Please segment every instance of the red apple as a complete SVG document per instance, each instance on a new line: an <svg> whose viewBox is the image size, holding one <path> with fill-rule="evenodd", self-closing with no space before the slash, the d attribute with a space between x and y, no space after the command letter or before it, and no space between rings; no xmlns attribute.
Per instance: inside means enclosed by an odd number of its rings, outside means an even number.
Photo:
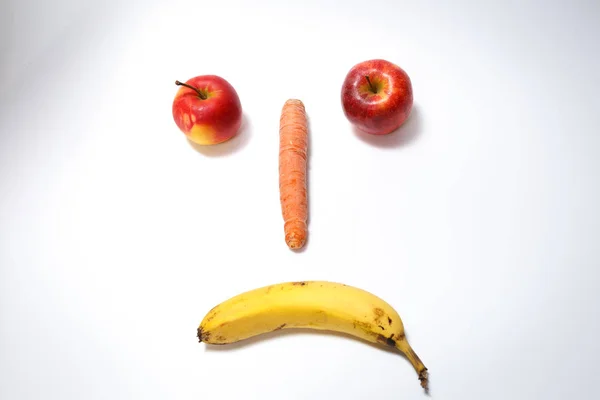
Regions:
<svg viewBox="0 0 600 400"><path fill-rule="evenodd" d="M394 63L380 59L375 59L362 62L356 65L348 72L343 83L341 94L341 100L345 117L359 129L370 134L383 135L391 133L404 123L410 114L413 103L413 95L411 81L406 72Z"/></svg>
<svg viewBox="0 0 600 400"><path fill-rule="evenodd" d="M178 127L191 141L200 145L211 145L225 142L236 135L240 127L242 119L242 112L241 103L237 93L231 84L221 77L214 75L195 76L184 83L176 81L176 85L182 86L175 95L172 107L173 118Z"/></svg>

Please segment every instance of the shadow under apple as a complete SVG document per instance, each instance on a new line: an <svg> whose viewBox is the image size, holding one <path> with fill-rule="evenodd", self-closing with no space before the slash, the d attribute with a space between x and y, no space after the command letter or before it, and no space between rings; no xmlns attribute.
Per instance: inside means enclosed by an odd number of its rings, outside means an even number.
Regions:
<svg viewBox="0 0 600 400"><path fill-rule="evenodd" d="M409 117L401 126L391 133L384 135L377 135L369 134L361 130L354 126L352 128L355 135L364 142L375 147L386 148L397 148L406 146L412 143L422 134L423 126L423 121L421 113L418 107L414 106Z"/></svg>

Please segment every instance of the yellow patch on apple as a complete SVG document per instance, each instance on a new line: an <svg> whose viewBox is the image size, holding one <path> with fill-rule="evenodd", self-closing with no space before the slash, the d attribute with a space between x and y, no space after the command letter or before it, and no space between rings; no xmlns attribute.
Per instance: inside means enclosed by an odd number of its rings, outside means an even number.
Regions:
<svg viewBox="0 0 600 400"><path fill-rule="evenodd" d="M198 124L194 124L188 135L189 140L200 145L207 145L214 144L216 138L215 131L212 127L205 125Z"/></svg>

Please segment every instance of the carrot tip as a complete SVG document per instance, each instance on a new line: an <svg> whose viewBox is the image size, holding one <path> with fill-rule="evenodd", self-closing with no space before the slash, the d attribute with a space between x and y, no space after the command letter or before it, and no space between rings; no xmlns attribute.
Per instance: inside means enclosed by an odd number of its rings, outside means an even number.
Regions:
<svg viewBox="0 0 600 400"><path fill-rule="evenodd" d="M299 242L289 242L288 245L289 249L294 250L298 250L302 248L304 244L305 243Z"/></svg>
<svg viewBox="0 0 600 400"><path fill-rule="evenodd" d="M304 241L297 239L292 239L287 242L288 246L292 249L297 249L301 248L304 244Z"/></svg>

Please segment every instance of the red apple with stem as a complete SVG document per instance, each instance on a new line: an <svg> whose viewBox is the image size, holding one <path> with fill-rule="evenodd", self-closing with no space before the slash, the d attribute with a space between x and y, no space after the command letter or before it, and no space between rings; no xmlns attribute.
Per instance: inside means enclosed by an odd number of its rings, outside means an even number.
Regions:
<svg viewBox="0 0 600 400"><path fill-rule="evenodd" d="M375 135L384 135L393 132L405 122L409 116L413 105L413 94L411 81L407 73L397 65L388 61L380 59L374 59L355 64L347 74L343 83L341 94L341 100L345 116L357 128L367 133Z"/></svg>
<svg viewBox="0 0 600 400"><path fill-rule="evenodd" d="M176 80L175 84L182 87L176 93L172 107L173 118L180 130L193 142L200 145L211 145L225 142L236 135L241 125L242 117L242 109L240 100L236 91L228 81L216 75L195 76L184 83Z"/></svg>

